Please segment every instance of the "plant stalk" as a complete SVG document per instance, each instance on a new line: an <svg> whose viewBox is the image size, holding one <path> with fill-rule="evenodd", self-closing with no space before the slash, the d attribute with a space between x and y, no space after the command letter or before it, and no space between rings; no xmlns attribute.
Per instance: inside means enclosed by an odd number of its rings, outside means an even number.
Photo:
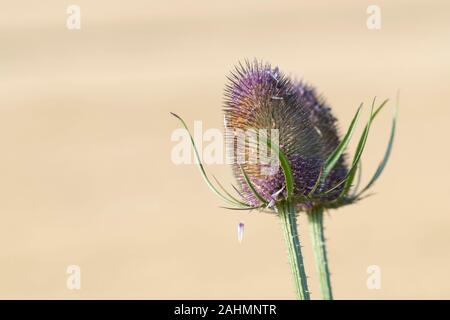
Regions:
<svg viewBox="0 0 450 320"><path fill-rule="evenodd" d="M288 252L288 256L294 279L294 281L298 300L310 300L310 295L308 289L306 273L305 272L299 237L297 227L296 211L293 203L289 201L284 201L278 207L279 215L281 219L286 245Z"/></svg>
<svg viewBox="0 0 450 320"><path fill-rule="evenodd" d="M308 213L308 218L315 261L315 262L320 284L320 289L322 296L324 300L333 300L330 275L328 264L325 239L324 235L323 216L323 208L315 208Z"/></svg>

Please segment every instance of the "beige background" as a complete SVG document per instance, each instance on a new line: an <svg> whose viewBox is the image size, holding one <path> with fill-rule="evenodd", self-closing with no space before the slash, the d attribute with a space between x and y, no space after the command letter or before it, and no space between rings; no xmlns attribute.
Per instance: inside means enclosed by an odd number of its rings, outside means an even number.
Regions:
<svg viewBox="0 0 450 320"><path fill-rule="evenodd" d="M0 298L274 298L295 298L278 220L272 215L228 212L217 207L222 204L207 189L194 166L174 166L170 160L171 134L180 124L168 115L171 110L184 116L191 127L194 120L203 120L205 128L221 127L222 95L226 74L239 59L258 57L280 66L284 71L314 84L327 98L344 128L361 100L369 104L373 96L394 98L398 88L401 92L398 136L392 158L382 179L375 186L376 195L359 204L333 212L326 220L330 259L336 299L450 298L450 223L448 149L450 102L450 6L448 1L375 1L382 8L382 30L370 31L366 27L368 1L94 1L74 1L81 6L82 30L66 30L66 1L2 1L0 11ZM375 124L364 159L365 178L371 175L381 157L387 141L393 102ZM319 298L304 216L300 226L313 297ZM82 290L72 292L66 288L66 267L73 264L82 266ZM379 265L382 272L382 290L367 290L367 266ZM207 167L225 181L232 182L230 168L218 165ZM246 222L244 243L236 242L236 224Z"/></svg>

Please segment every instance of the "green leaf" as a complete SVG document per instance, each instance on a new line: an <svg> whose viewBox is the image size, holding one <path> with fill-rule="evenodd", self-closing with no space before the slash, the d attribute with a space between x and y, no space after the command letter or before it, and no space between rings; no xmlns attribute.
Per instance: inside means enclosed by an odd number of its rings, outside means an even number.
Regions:
<svg viewBox="0 0 450 320"><path fill-rule="evenodd" d="M278 145L274 143L266 136L266 143L268 143L271 149L278 155L280 163L280 165L282 168L285 179L285 183L287 194L288 199L292 198L294 194L294 180L292 170L290 166L289 162L286 156L282 150L280 149Z"/></svg>
<svg viewBox="0 0 450 320"><path fill-rule="evenodd" d="M222 207L219 208L230 210L240 211L253 210L263 209L265 207L263 206L248 207L244 208L228 207L226 207L220 206Z"/></svg>
<svg viewBox="0 0 450 320"><path fill-rule="evenodd" d="M251 181L248 176L244 169L241 165L239 165L242 173L247 184L251 190L253 194L257 197L258 200L264 204L267 204L267 201L260 195Z"/></svg>
<svg viewBox="0 0 450 320"><path fill-rule="evenodd" d="M278 153L281 167L282 167L284 176L288 199L293 197L294 193L294 182L292 170L289 163L287 158L281 149L276 145L272 143L271 145L274 151Z"/></svg>
<svg viewBox="0 0 450 320"><path fill-rule="evenodd" d="M371 111L371 115L364 129L360 139L358 143L356 151L353 159L351 168L348 173L344 187L340 197L341 198L347 195L352 185L353 181L355 177L357 167L365 147L368 137L372 123L375 118L382 109L386 104L389 100L385 100L374 113L373 110L375 102L375 98L374 98Z"/></svg>
<svg viewBox="0 0 450 320"><path fill-rule="evenodd" d="M225 194L231 199L238 204L242 205L240 206L245 206L249 207L249 205L243 202L242 202L236 198L224 188L217 178L213 175L213 177L216 183Z"/></svg>
<svg viewBox="0 0 450 320"><path fill-rule="evenodd" d="M240 189L239 191L237 187L235 187L232 183L231 185L233 189L234 189L236 193L240 195L242 199L243 198L244 199L245 198L240 191Z"/></svg>
<svg viewBox="0 0 450 320"><path fill-rule="evenodd" d="M198 167L203 178L206 183L213 193L217 195L218 197L227 202L234 205L242 206L242 204L233 200L228 198L220 192L217 189L212 183L208 177L200 158L195 142L185 122L181 117L176 114L171 112L171 114L175 117L180 121L187 132L188 132L191 142L193 148L197 159L198 165Z"/></svg>
<svg viewBox="0 0 450 320"><path fill-rule="evenodd" d="M322 180L323 169L322 167L317 178L315 184L311 190L308 194L307 196L308 198L312 196L319 186Z"/></svg>
<svg viewBox="0 0 450 320"><path fill-rule="evenodd" d="M355 185L354 190L352 193L352 197L357 194L358 190L362 180L362 163L361 159L358 163L357 168L357 181Z"/></svg>
<svg viewBox="0 0 450 320"><path fill-rule="evenodd" d="M395 138L396 124L397 114L398 110L398 106L396 106L394 110L394 113L392 121L390 136L387 148L385 152L384 156L377 169L374 175L369 182L366 187L365 187L358 193L357 198L361 195L371 187L377 180L381 175L389 159L390 155L392 151L393 143Z"/></svg>
<svg viewBox="0 0 450 320"><path fill-rule="evenodd" d="M348 175L345 175L347 176L331 188L323 192L316 196L320 196L319 197L330 193L339 187L347 181L348 177Z"/></svg>
<svg viewBox="0 0 450 320"><path fill-rule="evenodd" d="M322 180L326 179L328 175L332 170L337 162L340 158L345 150L352 136L358 120L361 109L363 104L361 103L344 137L340 143L336 148L329 156L325 162L323 171Z"/></svg>
<svg viewBox="0 0 450 320"><path fill-rule="evenodd" d="M292 198L294 194L294 181L292 171L289 163L286 157L280 148L279 151L280 163L283 170L283 172L285 179L286 190L287 190L288 199Z"/></svg>

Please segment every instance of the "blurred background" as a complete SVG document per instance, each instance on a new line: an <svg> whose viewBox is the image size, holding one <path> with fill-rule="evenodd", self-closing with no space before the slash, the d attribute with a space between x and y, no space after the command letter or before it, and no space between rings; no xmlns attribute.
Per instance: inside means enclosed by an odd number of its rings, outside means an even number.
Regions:
<svg viewBox="0 0 450 320"><path fill-rule="evenodd" d="M332 107L344 131L361 100L368 105L375 96L392 100L376 121L363 160L363 175L367 181L384 155L396 93L400 89L398 134L390 163L374 189L375 195L356 205L330 212L325 221L334 290L336 299L450 299L450 221L448 151L450 104L450 3L446 1L270 1L266 0L216 1L45 1L33 2L20 0L0 3L0 298L85 299L101 298L150 299L180 298L295 299L280 223L274 215L226 211L205 186L195 165L174 165L170 156L174 144L170 134L181 125L169 115L170 110L183 116L191 128L196 120L202 120L204 129L222 127L223 90L227 74L239 60L255 57L279 66L285 72L315 85ZM312 297L320 297L314 270L306 220L303 216L299 221ZM81 8L81 30L69 30L66 25L68 5L75 4ZM81 289L70 291L66 285L68 265L81 267ZM367 29L368 6L374 4L381 8L381 30ZM373 291L367 287L369 265L380 266L382 288ZM230 167L215 165L207 168L225 182L233 182ZM236 230L239 221L246 223L243 243L238 244Z"/></svg>

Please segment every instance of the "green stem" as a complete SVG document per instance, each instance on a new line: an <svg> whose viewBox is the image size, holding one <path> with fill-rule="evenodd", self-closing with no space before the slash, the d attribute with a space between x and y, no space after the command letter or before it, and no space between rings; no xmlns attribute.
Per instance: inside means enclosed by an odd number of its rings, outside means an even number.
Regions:
<svg viewBox="0 0 450 320"><path fill-rule="evenodd" d="M312 243L316 265L316 269L319 277L321 294L324 300L333 300L331 285L330 275L327 258L325 239L324 235L323 218L323 208L316 208L308 212L308 217L310 229Z"/></svg>
<svg viewBox="0 0 450 320"><path fill-rule="evenodd" d="M294 279L298 300L310 300L310 295L308 289L307 281L301 250L297 227L295 206L290 202L285 201L278 206L279 213L282 223L286 245L288 250L288 256Z"/></svg>

